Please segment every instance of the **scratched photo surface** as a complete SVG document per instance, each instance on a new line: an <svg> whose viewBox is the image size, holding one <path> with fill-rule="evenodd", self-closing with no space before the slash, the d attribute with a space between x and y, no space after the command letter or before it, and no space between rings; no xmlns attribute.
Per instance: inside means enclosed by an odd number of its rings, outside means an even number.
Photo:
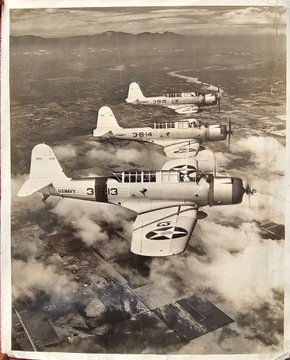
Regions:
<svg viewBox="0 0 290 360"><path fill-rule="evenodd" d="M150 7L59 9L19 9L10 11L11 173L12 183L11 237L12 275L12 349L27 351L104 353L182 354L267 353L283 351L283 280L281 268L284 236L284 169L286 134L286 10L281 7L177 7ZM239 205L200 207L197 223L184 252L166 257L134 255L130 250L136 212L122 207L104 203L66 198L68 190L59 188L58 197L44 197L38 192L26 197L17 196L18 191L29 177L31 153L34 146L44 143L52 148L67 177L106 179L122 172L134 173L160 170L169 159L161 146L147 142L93 136L99 108L110 107L121 128L144 128L134 133L137 140L150 135L150 123L175 123L182 120L195 119L209 125L222 124L228 127L230 117L232 130L230 148L227 140L206 143L207 148L214 151L218 175L242 178L249 190ZM138 83L145 97L156 97L171 93L182 99L175 94L195 92L210 93L210 85L219 91L220 105L204 106L195 114L180 113L167 107L127 103L129 84ZM147 238L165 238L172 229L165 232L148 232ZM141 208L148 189L141 188L138 203ZM173 237L183 236L185 229L174 227ZM88 185L87 196L95 190ZM119 190L113 187L111 197ZM171 192L178 191L179 183Z"/></svg>

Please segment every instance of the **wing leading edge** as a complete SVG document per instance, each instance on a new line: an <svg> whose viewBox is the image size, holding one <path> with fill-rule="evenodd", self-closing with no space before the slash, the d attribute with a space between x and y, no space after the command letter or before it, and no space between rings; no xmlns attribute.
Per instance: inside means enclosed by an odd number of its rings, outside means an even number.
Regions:
<svg viewBox="0 0 290 360"><path fill-rule="evenodd" d="M195 105L177 105L171 104L173 105L166 105L166 107L167 107L174 110L176 112L180 114L188 114L197 113L199 111L199 107Z"/></svg>
<svg viewBox="0 0 290 360"><path fill-rule="evenodd" d="M131 247L131 251L136 254L146 256L166 256L178 254L184 251L196 224L198 211L196 207L190 206L173 206L175 207L160 209L144 213L138 215L133 226L133 233Z"/></svg>
<svg viewBox="0 0 290 360"><path fill-rule="evenodd" d="M169 144L169 145L164 146L164 151L167 157L176 158L181 158L193 156L196 156L198 152L200 147L200 143L194 140L187 140L185 141L181 141Z"/></svg>

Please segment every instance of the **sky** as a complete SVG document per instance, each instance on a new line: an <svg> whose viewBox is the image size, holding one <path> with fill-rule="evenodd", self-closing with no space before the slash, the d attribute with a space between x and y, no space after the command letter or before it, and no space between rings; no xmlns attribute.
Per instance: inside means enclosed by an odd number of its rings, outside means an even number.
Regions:
<svg viewBox="0 0 290 360"><path fill-rule="evenodd" d="M218 35L244 33L258 33L272 34L285 31L285 10L281 7L201 7L152 7L102 8L62 9L17 9L11 11L11 35L17 36L26 35L32 35L44 37L61 37L96 34L108 31L121 31L135 34L142 32L159 32L170 31L187 36L200 35Z"/></svg>

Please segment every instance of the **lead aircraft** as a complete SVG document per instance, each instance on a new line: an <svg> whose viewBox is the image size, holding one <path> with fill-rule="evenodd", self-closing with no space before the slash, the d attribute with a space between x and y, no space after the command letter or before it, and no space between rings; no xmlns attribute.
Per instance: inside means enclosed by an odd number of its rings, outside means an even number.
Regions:
<svg viewBox="0 0 290 360"><path fill-rule="evenodd" d="M220 102L222 95L222 91L219 85L217 88L217 91L212 91L212 93L207 94L203 92L193 91L195 92L181 92L169 93L161 96L153 97L145 97L142 92L139 85L135 81L129 85L128 97L126 98L126 102L131 104L135 104L157 106L161 106L169 108L180 114L189 114L198 112L201 107L208 106L212 106L218 104L219 111L220 113Z"/></svg>
<svg viewBox="0 0 290 360"><path fill-rule="evenodd" d="M111 109L106 106L99 108L96 128L93 132L93 137L111 137L119 139L151 142L163 146L165 154L169 157L176 158L191 156L195 156L200 149L200 144L206 142L225 140L229 134L229 140L232 133L231 122L229 118L229 128L225 125L205 125L200 121L194 119L190 119L179 121L171 121L160 123L152 123L149 127L127 128L120 127Z"/></svg>
<svg viewBox="0 0 290 360"><path fill-rule="evenodd" d="M66 176L52 149L47 144L38 144L33 148L31 156L30 177L22 186L17 195L21 197L28 196L36 192L42 193L45 201L50 195L67 198L108 203L134 210L138 214L134 223L131 245L131 251L136 254L147 256L165 256L178 254L184 251L190 238L198 219L204 217L204 213L198 209L205 206L216 206L236 204L241 203L245 193L251 194L255 192L248 187L244 188L242 179L234 177L221 177L199 172L197 160L193 158L171 160L165 164L161 170L112 172L112 176L106 177L71 179Z"/></svg>

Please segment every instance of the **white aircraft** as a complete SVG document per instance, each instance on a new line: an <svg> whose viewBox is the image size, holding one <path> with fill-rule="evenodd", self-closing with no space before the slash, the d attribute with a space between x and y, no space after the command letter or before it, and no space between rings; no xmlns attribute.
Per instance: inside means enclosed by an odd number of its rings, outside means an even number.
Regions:
<svg viewBox="0 0 290 360"><path fill-rule="evenodd" d="M120 127L111 109L106 106L104 106L99 109L96 128L93 132L93 137L112 137L127 140L144 141L154 143L163 146L165 154L169 157L176 158L192 156L196 156L200 148L200 144L204 142L225 140L228 134L230 139L232 133L231 122L229 118L229 129L224 125L203 125L203 123L194 119L190 119L179 121L171 121L160 123L154 123L147 127L129 128L124 128Z"/></svg>
<svg viewBox="0 0 290 360"><path fill-rule="evenodd" d="M200 108L206 106L210 106L218 104L219 111L220 113L220 102L222 95L222 91L219 85L217 88L217 91L212 91L213 93L208 94L201 92L191 92L169 93L161 96L153 97L145 97L142 92L139 86L135 81L129 85L128 97L126 98L126 102L132 104L136 104L156 106L161 106L169 108L174 110L180 114L189 114L198 112Z"/></svg>
<svg viewBox="0 0 290 360"><path fill-rule="evenodd" d="M204 213L198 209L205 206L241 204L244 193L251 194L255 192L248 187L244 188L241 178L229 177L218 177L211 175L207 175L199 171L197 161L193 158L172 160L165 164L161 170L113 172L111 177L103 177L72 179L65 175L51 148L44 144L37 144L32 151L31 158L30 177L22 186L17 195L23 197L39 192L43 194L45 200L51 195L76 199L109 203L131 209L138 214L134 223L131 247L133 253L146 256L165 256L178 254L184 251L198 219L204 217Z"/></svg>

